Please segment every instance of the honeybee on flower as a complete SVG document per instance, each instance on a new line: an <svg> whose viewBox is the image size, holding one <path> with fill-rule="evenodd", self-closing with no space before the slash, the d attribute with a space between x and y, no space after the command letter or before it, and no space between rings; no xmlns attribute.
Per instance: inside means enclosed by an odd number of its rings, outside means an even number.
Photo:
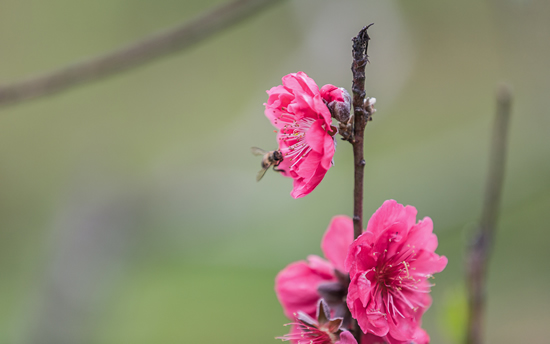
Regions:
<svg viewBox="0 0 550 344"><path fill-rule="evenodd" d="M276 150L272 151L265 151L257 147L251 147L251 150L254 155L263 155L262 161L261 163L262 169L258 172L256 180L259 181L262 179L268 169L273 165L273 170L278 172L282 172L284 171L276 168L283 160L283 155L280 151Z"/></svg>

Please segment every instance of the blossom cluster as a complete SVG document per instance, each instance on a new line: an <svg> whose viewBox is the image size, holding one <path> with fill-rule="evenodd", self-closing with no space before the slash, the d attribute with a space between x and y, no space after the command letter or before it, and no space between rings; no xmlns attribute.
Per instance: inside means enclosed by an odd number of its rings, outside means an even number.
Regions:
<svg viewBox="0 0 550 344"><path fill-rule="evenodd" d="M327 260L313 255L306 260L290 264L276 276L275 291L286 315L291 319L302 313L314 318L319 300L324 299L332 308L334 316L343 318L343 323L347 323L346 306L363 332L361 344L387 343L392 344L414 343L419 344L429 343L429 336L421 327L421 317L431 304L429 280L434 273L442 272L447 263L447 258L436 254L437 238L433 232L433 222L427 217L416 223L416 209L411 206L404 206L393 200L387 200L371 217L363 234L353 241L353 222L348 216L337 216L332 219L322 240L321 247ZM294 326L290 333L300 332L300 328ZM327 341L322 343L330 344L334 342Z"/></svg>
<svg viewBox="0 0 550 344"><path fill-rule="evenodd" d="M353 220L346 216L337 216L332 219L322 240L321 247L326 259L311 254L306 261L293 262L276 276L275 290L286 316L292 320L290 333L279 339L297 344L358 344L356 340L360 338L360 344L429 344L429 336L421 327L422 314L431 306L430 292L432 275L442 271L447 264L447 258L436 254L437 238L433 232L433 222L427 217L416 223L416 209L411 206L404 206L393 200L387 200L371 217L364 232L354 240ZM332 118L336 120L345 140L351 137L350 95L343 89L330 84L320 87L302 71L284 76L281 84L267 91L269 97L265 107L265 115L277 129L278 149L265 155L260 178L269 166L294 181L291 197L299 198L311 193L319 184L333 163L337 128L332 125ZM364 103L373 112L373 98ZM348 329L357 330L354 337Z"/></svg>

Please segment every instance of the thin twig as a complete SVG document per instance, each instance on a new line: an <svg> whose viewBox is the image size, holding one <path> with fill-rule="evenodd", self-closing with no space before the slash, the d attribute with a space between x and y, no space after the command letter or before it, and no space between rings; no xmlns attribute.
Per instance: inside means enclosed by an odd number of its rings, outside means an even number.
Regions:
<svg viewBox="0 0 550 344"><path fill-rule="evenodd" d="M217 7L187 22L166 31L158 33L118 49L40 76L32 77L26 80L18 81L8 85L0 86L0 107L9 105L61 92L77 85L93 81L140 66L154 59L186 48L240 21L262 9L281 0L235 0Z"/></svg>
<svg viewBox="0 0 550 344"><path fill-rule="evenodd" d="M364 131L367 123L370 119L370 114L365 108L365 70L368 59L367 51L370 38L367 32L368 28L374 24L370 24L359 31L358 35L352 39L353 43L352 49L353 61L351 69L353 76L352 90L353 94L354 124L352 142L354 158L354 210L353 214L354 234L355 239L362 233L363 223L363 190L364 170L365 162L363 152L363 147ZM358 325L356 320L354 320L353 329L353 334L359 344L361 342L361 330Z"/></svg>
<svg viewBox="0 0 550 344"><path fill-rule="evenodd" d="M486 300L486 288L487 266L491 251L501 198L505 166L507 139L508 129L511 110L511 91L509 87L503 85L499 90L497 96L497 110L494 124L489 168L482 213L477 232L469 249L467 260L467 284L469 299L469 312L466 344L481 344L483 340L484 308Z"/></svg>
<svg viewBox="0 0 550 344"><path fill-rule="evenodd" d="M357 36L353 38L353 46L352 50L353 60L352 67L353 81L352 85L354 117L354 136L352 140L354 159L354 211L353 215L354 231L354 238L356 238L362 233L363 223L362 225L363 205L363 188L364 170L365 162L363 154L363 147L364 131L369 118L369 114L365 108L365 68L368 61L367 49L370 38L367 32L368 29L373 23L361 29Z"/></svg>

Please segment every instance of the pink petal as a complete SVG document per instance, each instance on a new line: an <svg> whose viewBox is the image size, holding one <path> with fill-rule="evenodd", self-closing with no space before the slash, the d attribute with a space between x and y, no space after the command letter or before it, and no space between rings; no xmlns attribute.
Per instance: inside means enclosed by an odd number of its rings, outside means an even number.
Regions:
<svg viewBox="0 0 550 344"><path fill-rule="evenodd" d="M306 181L312 177L316 172L316 171L320 165L320 162L322 158L322 153L314 151L311 151L304 157L294 166L297 174L301 177L305 179Z"/></svg>
<svg viewBox="0 0 550 344"><path fill-rule="evenodd" d="M352 315L357 320L359 325L364 333L372 333L380 337L384 336L388 333L389 329L387 321L382 313L384 311L378 313L370 311L373 309L380 309L382 300L379 294L376 298L370 297L371 293L370 282L362 275L356 275L352 279L350 284L346 301Z"/></svg>
<svg viewBox="0 0 550 344"><path fill-rule="evenodd" d="M353 336L349 331L343 331L340 335L340 340L335 343L336 344L357 344L357 342Z"/></svg>
<svg viewBox="0 0 550 344"><path fill-rule="evenodd" d="M403 251L403 245L406 245L408 243L407 236L409 228L405 227L403 223L397 222L380 232L373 246L373 251L381 253L385 252L386 257L391 257L397 254L397 252Z"/></svg>
<svg viewBox="0 0 550 344"><path fill-rule="evenodd" d="M417 326L415 319L407 316L407 314L404 318L398 315L387 316L389 328L388 334L394 339L400 341L407 341L411 339ZM400 309L401 313L404 313L404 309ZM398 303L397 306L402 305Z"/></svg>
<svg viewBox="0 0 550 344"><path fill-rule="evenodd" d="M415 331L411 339L403 340L399 340L393 337L389 334L384 337L384 341L379 343L400 344L430 344L430 338L426 331L419 327L416 327ZM371 342L363 342L362 340L362 344L371 344ZM379 342L372 342L373 344L376 343L376 344Z"/></svg>
<svg viewBox="0 0 550 344"><path fill-rule="evenodd" d="M369 246L362 246L358 252L356 256L356 261L352 269L350 269L350 274L363 273L367 271L372 271L376 268L377 264L380 254L373 254L373 249ZM372 277L371 275L366 277Z"/></svg>
<svg viewBox="0 0 550 344"><path fill-rule="evenodd" d="M314 151L319 153L323 153L325 145L325 138L328 136L332 141L332 138L327 133L325 129L323 129L323 120L317 120L311 125L309 129L306 133L306 137L305 138L307 143Z"/></svg>
<svg viewBox="0 0 550 344"><path fill-rule="evenodd" d="M363 305L363 307L367 307L368 303L369 303L372 286L370 282L363 273L357 276L359 277L354 281L357 285L359 297L360 300Z"/></svg>
<svg viewBox="0 0 550 344"><path fill-rule="evenodd" d="M358 302L359 304L359 308L362 308L362 304L360 304L360 300L359 301L360 296L359 289L357 285L356 280L357 279L359 275L355 275L352 279L350 284L348 288L348 292L346 300L348 307L352 314L354 313L355 309L356 302Z"/></svg>
<svg viewBox="0 0 550 344"><path fill-rule="evenodd" d="M267 91L269 95L268 102L264 103L265 109L264 113L266 116L276 128L282 128L285 124L293 122L294 114L289 114L287 110L282 110L282 108L286 108L294 98L294 95L292 94L281 85L274 87Z"/></svg>
<svg viewBox="0 0 550 344"><path fill-rule="evenodd" d="M344 262L348 252L348 247L353 241L353 224L352 219L347 216L342 215L333 217L323 237L321 245L322 250L325 256L332 264L335 268L343 272L345 272Z"/></svg>
<svg viewBox="0 0 550 344"><path fill-rule="evenodd" d="M321 118L315 106L314 98L310 95L304 92L298 92L294 94L294 98L292 102L288 105L287 110L291 113L295 115L296 120L304 118L309 118L316 119Z"/></svg>
<svg viewBox="0 0 550 344"><path fill-rule="evenodd" d="M417 211L415 207L409 206L405 207L394 200L386 200L383 204L373 215L369 220L366 231L372 232L377 237L388 227L396 223L402 223L404 227L409 228L415 224Z"/></svg>
<svg viewBox="0 0 550 344"><path fill-rule="evenodd" d="M313 108L317 114L317 118L322 118L325 122L327 129L328 129L332 122L332 119L330 111L326 104L324 102L320 95L318 93L313 99Z"/></svg>
<svg viewBox="0 0 550 344"><path fill-rule="evenodd" d="M329 135L325 135L324 140L324 152L323 157L321 161L321 164L324 169L327 170L331 167L332 167L334 154L335 152L335 148L336 142L335 144L334 138Z"/></svg>
<svg viewBox="0 0 550 344"><path fill-rule="evenodd" d="M437 236L433 232L433 223L430 217L426 217L413 226L408 236L408 240L407 241L411 246L414 245L419 248L429 251L434 252L438 245Z"/></svg>
<svg viewBox="0 0 550 344"><path fill-rule="evenodd" d="M305 73L301 71L295 74L302 79L309 89L313 94L318 94L319 92L319 88L318 86L312 78L311 78Z"/></svg>
<svg viewBox="0 0 550 344"><path fill-rule="evenodd" d="M385 339L381 337L376 336L370 333L368 334L364 334L361 338L361 344L385 344L387 343Z"/></svg>
<svg viewBox="0 0 550 344"><path fill-rule="evenodd" d="M303 178L299 177L294 180L294 188L290 195L294 198L299 198L304 196L312 192L315 188L322 180L327 171L320 167L319 166L312 176L308 179Z"/></svg>
<svg viewBox="0 0 550 344"><path fill-rule="evenodd" d="M308 191L307 193L306 185L303 178L299 177L294 177L293 185L293 189L290 194L294 199L297 199L305 196L310 193Z"/></svg>
<svg viewBox="0 0 550 344"><path fill-rule="evenodd" d="M365 314L367 313L357 316L358 323L360 327L364 333L371 333L378 337L382 337L388 334L389 328L387 321L382 314Z"/></svg>
<svg viewBox="0 0 550 344"><path fill-rule="evenodd" d="M310 264L303 261L296 262L289 265L278 274L275 280L275 291L280 302L283 307L285 315L292 319L294 314L301 310L305 313L311 316L315 316L318 301L320 297L317 291L318 284L329 281L330 282L337 280L332 273L333 268L330 264L318 257L310 256Z"/></svg>
<svg viewBox="0 0 550 344"><path fill-rule="evenodd" d="M438 273L444 270L448 262L447 258L444 256L440 256L433 252L428 251L423 249L419 249L416 256L416 260L410 264L415 268L416 273L425 274L431 274Z"/></svg>
<svg viewBox="0 0 550 344"><path fill-rule="evenodd" d="M283 84L286 88L291 89L296 91L293 93L300 92L305 92L312 96L319 93L319 89L315 82L304 73L302 71L297 73L292 73L287 75L282 78Z"/></svg>
<svg viewBox="0 0 550 344"><path fill-rule="evenodd" d="M354 240L348 249L348 254L345 261L345 271L349 272L353 265L354 265L361 261L357 257L360 252L362 247L371 247L373 239L373 234L370 232L363 232L358 238ZM370 252L369 257L371 253Z"/></svg>
<svg viewBox="0 0 550 344"><path fill-rule="evenodd" d="M317 274L325 277L331 279L333 279L335 275L334 274L334 267L328 262L320 257L316 255L309 255L307 258L308 263L310 268L316 272Z"/></svg>
<svg viewBox="0 0 550 344"><path fill-rule="evenodd" d="M333 101L344 101L344 99L342 95L342 91L337 87L333 85L329 84L328 84L321 87L320 92L322 98L328 103L332 102Z"/></svg>
<svg viewBox="0 0 550 344"><path fill-rule="evenodd" d="M418 327L415 332L413 336L413 342L416 344L429 344L430 342L430 338L427 332L424 330L422 328Z"/></svg>

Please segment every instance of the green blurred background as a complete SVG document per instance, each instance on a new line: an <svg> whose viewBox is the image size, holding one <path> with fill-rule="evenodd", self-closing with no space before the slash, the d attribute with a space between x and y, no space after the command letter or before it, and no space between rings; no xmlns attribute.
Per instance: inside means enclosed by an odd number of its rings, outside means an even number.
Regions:
<svg viewBox="0 0 550 344"><path fill-rule="evenodd" d="M449 257L448 269L435 277L434 302L423 321L434 343L459 343L462 333L464 248L480 213L497 84L505 80L514 86L514 100L506 181L498 236L490 266L487 334L490 343L547 343L550 320L549 264L550 164L550 1L542 0L437 1L433 0L365 1L291 0L281 3L186 50L131 71L51 97L0 109L0 343L104 344L127 343L275 343L274 337L286 333L285 320L273 291L273 278L286 264L320 252L319 243L332 215L352 213L352 157L350 144L339 142L334 165L316 191L299 201L290 198L291 181L271 172L258 184L255 180L260 161L249 153L250 146L275 149L275 134L264 114L265 90L280 83L282 75L303 70L321 85L330 83L351 89L350 40L363 25L374 22L367 75L367 94L378 98L375 120L368 125L366 137L366 187L365 214L367 218L388 198L418 207L419 217L431 216L440 242L438 253ZM152 0L0 0L0 83L7 83L103 52L189 19L222 1Z"/></svg>

